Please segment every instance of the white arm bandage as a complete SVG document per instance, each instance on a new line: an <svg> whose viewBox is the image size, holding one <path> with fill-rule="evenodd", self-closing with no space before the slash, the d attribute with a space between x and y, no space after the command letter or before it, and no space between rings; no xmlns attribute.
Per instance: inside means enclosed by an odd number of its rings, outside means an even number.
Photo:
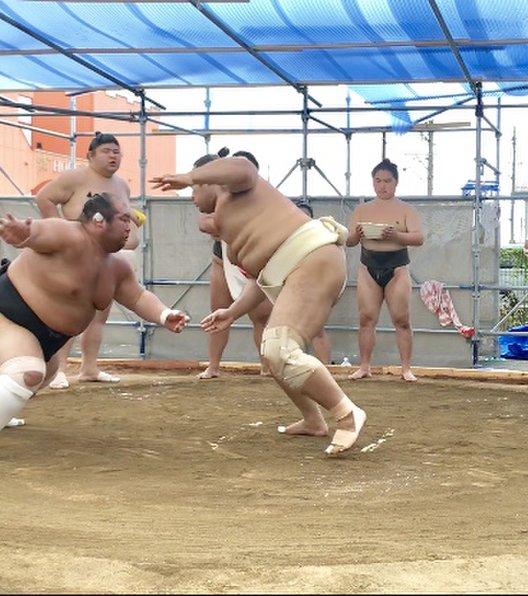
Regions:
<svg viewBox="0 0 528 596"><path fill-rule="evenodd" d="M164 326L169 315L174 312L178 312L172 309L168 308L166 308L161 312L160 317L160 323L163 327Z"/></svg>

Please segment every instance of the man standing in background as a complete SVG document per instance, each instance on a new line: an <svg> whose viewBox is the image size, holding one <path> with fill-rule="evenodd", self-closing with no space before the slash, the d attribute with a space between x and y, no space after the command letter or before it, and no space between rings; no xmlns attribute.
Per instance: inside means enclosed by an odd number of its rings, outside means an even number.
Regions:
<svg viewBox="0 0 528 596"><path fill-rule="evenodd" d="M130 190L126 181L116 173L122 161L122 155L119 143L113 135L96 132L89 146L87 157L89 165L65 171L43 187L36 196L36 204L43 218L62 217L69 220L77 220L88 197L92 194L105 192L125 200L130 206ZM80 381L119 382L119 378L99 369L97 359L102 340L103 330L111 308L111 304L103 311L97 311L93 320L80 337L80 343L82 359L78 377ZM58 352L59 368L56 376L49 385L50 388L61 389L69 386L66 374L67 359L73 343L73 338ZM139 227L143 222L139 213L131 208L131 231L123 250L126 256L132 259L134 250L139 244Z"/></svg>

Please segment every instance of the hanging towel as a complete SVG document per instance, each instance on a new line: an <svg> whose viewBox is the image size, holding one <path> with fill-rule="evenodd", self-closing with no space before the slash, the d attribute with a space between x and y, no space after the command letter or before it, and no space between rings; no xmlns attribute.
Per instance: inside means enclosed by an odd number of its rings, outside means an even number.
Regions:
<svg viewBox="0 0 528 596"><path fill-rule="evenodd" d="M462 324L456 312L450 295L444 283L433 280L423 282L420 288L420 297L428 309L432 312L438 315L441 326L446 326L452 324L460 334L467 338L471 337L474 333L474 328Z"/></svg>

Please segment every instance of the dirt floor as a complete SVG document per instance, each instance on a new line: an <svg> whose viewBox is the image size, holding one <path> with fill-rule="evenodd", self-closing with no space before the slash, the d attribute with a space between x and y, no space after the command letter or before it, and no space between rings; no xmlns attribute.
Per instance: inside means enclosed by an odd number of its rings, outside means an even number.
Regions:
<svg viewBox="0 0 528 596"><path fill-rule="evenodd" d="M525 384L421 377L414 385L389 374L355 382L338 373L334 375L346 393L367 411L368 419L356 446L344 458L328 459L323 454L328 438L291 438L276 433L276 425L296 420L296 412L270 378L227 372L214 381L197 380L195 371L123 371L120 384L73 383L69 390L44 390L24 408L25 426L0 432L0 587L2 593L90 594L143 593L229 594L448 593L528 593L528 395Z"/></svg>

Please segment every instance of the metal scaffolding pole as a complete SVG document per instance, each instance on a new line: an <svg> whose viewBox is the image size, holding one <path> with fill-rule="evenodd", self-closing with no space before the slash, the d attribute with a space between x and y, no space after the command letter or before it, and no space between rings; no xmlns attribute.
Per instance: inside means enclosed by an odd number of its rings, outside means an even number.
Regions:
<svg viewBox="0 0 528 596"><path fill-rule="evenodd" d="M476 118L475 157L475 185L474 204L473 208L474 212L474 219L472 249L473 277L473 288L472 292L473 302L473 326L475 331L472 337L472 362L475 367L478 363L479 357L480 327L480 245L481 221L481 184L482 162L482 144L481 133L483 109L482 101L481 84L477 84L477 104L475 112Z"/></svg>

